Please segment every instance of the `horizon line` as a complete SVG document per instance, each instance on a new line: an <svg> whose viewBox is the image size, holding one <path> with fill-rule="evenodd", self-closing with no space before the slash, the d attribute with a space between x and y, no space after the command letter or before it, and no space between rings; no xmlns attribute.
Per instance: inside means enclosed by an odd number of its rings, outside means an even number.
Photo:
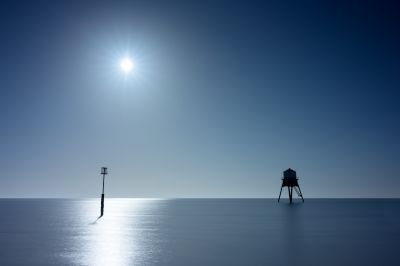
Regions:
<svg viewBox="0 0 400 266"><path fill-rule="evenodd" d="M218 200L229 199L270 199L277 200L277 197L164 197L166 198L160 197L109 197L105 199L125 199L148 200L168 200L191 199L214 199ZM93 200L101 198L99 197L0 197L0 200L15 199L28 199L33 200L48 199L81 200L89 200L87 199ZM342 200L351 199L355 200L360 199L400 199L400 197L309 197L304 199L312 200L319 199L338 199Z"/></svg>

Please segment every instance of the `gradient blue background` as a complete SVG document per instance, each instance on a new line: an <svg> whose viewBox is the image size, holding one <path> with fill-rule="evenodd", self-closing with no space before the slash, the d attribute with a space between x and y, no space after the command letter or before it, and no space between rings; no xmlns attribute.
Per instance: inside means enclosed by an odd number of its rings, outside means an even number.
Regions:
<svg viewBox="0 0 400 266"><path fill-rule="evenodd" d="M106 196L123 197L276 197L280 189L282 171L289 167L297 170L305 197L400 197L400 178L397 168L400 164L400 108L398 104L400 93L400 29L399 4L393 1L78 1L2 1L0 8L0 124L0 197L93 197L99 195L101 188L100 166L110 167L106 182ZM117 69L120 58L127 55L134 57L136 70L127 77Z"/></svg>

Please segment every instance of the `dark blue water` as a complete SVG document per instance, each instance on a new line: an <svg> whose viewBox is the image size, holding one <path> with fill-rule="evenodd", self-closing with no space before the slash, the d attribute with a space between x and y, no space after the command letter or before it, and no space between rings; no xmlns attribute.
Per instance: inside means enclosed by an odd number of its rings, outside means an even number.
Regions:
<svg viewBox="0 0 400 266"><path fill-rule="evenodd" d="M400 240L400 200L307 200L304 204L298 203L290 205L285 202L278 203L274 200L266 199L187 199L165 200L107 199L104 217L96 221L99 211L99 200L9 199L1 199L0 204L0 265L186 265L366 265L399 265L400 261L396 257Z"/></svg>

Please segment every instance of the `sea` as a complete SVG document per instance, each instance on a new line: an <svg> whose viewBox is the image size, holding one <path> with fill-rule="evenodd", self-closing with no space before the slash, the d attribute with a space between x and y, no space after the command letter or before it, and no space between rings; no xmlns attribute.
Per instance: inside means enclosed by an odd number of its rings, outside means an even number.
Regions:
<svg viewBox="0 0 400 266"><path fill-rule="evenodd" d="M333 265L338 266L353 265L400 265L400 258L396 257L400 249L400 199L305 199L304 203L297 200L291 204L285 199L278 203L276 199L147 199L105 198L105 215L99 219L100 199L0 199L0 265L161 265L185 266L198 265L301 265Z"/></svg>

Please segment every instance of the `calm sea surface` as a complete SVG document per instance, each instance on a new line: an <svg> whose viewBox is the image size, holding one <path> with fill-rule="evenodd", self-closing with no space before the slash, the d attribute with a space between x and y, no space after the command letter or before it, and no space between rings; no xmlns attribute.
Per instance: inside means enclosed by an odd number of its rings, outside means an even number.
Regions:
<svg viewBox="0 0 400 266"><path fill-rule="evenodd" d="M400 244L400 200L326 200L308 199L304 204L298 203L290 205L285 201L278 203L271 199L173 199L169 200L117 199L106 199L105 216L96 220L99 213L99 200L25 199L0 199L0 265L198 265L290 265L400 265L400 261L397 257Z"/></svg>

